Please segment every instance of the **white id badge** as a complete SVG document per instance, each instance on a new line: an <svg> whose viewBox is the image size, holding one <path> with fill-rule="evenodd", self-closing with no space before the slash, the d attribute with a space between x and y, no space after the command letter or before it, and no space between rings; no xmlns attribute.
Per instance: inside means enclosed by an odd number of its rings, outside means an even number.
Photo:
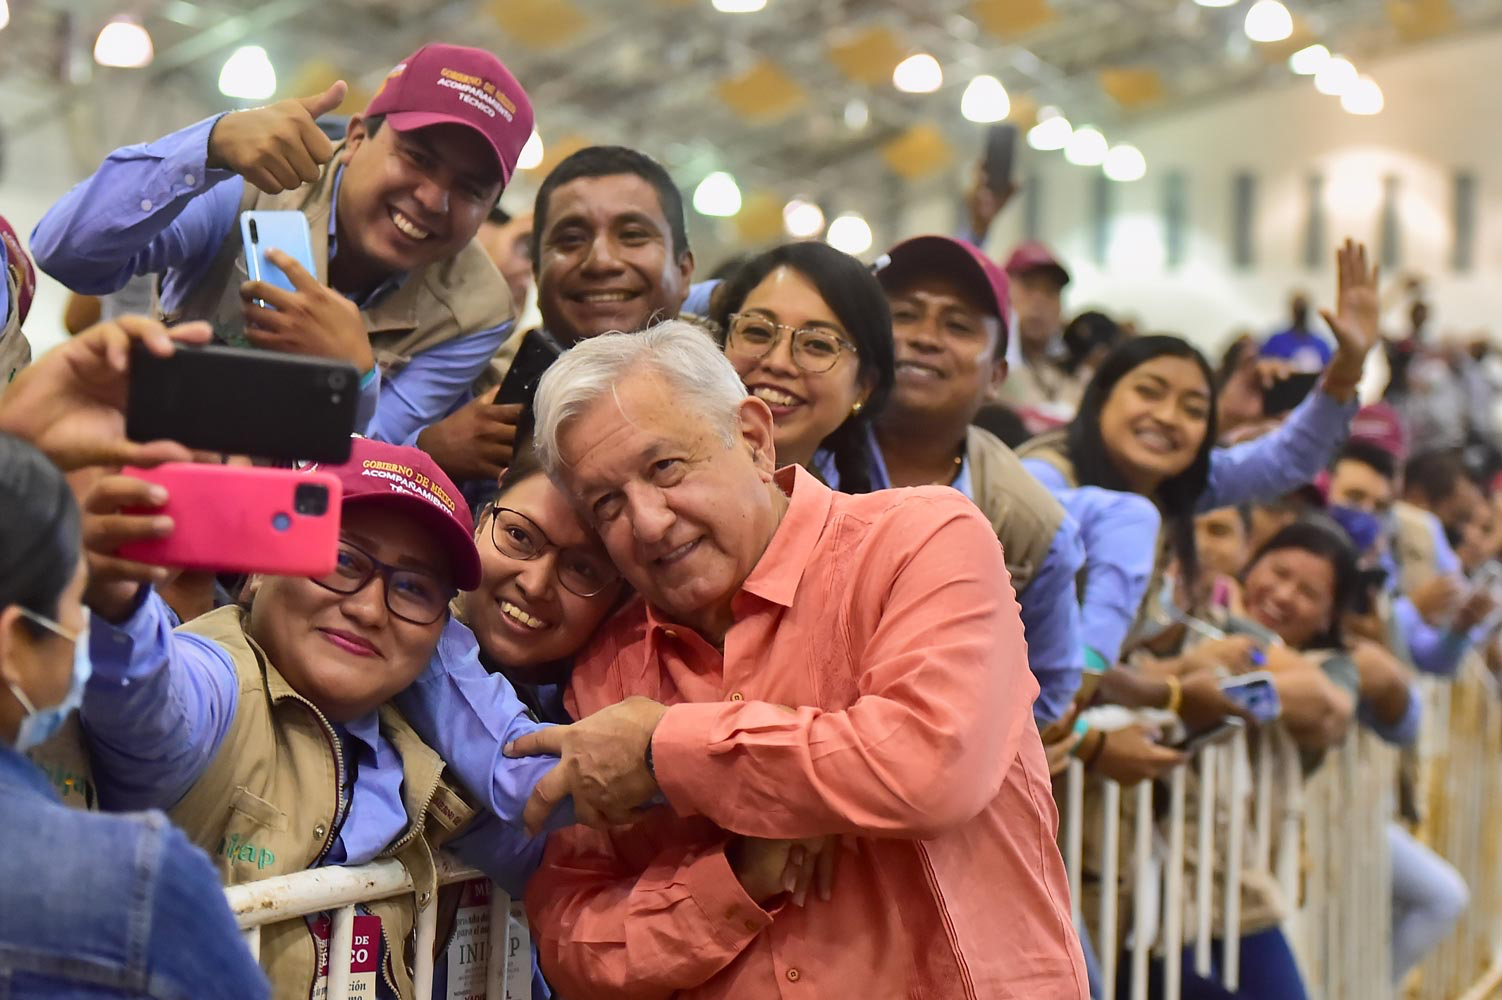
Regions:
<svg viewBox="0 0 1502 1000"><path fill-rule="evenodd" d="M507 1000L531 1000L532 952L529 926L523 902L512 899L509 913L507 943L505 990Z"/></svg>

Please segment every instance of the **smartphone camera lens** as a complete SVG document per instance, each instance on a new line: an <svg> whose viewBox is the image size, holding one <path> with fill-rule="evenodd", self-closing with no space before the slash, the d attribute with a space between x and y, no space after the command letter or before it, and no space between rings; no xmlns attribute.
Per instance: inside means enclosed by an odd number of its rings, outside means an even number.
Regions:
<svg viewBox="0 0 1502 1000"><path fill-rule="evenodd" d="M348 377L346 373L341 371L337 371L328 374L327 379L327 384L330 389L337 390L342 390L347 387Z"/></svg>
<svg viewBox="0 0 1502 1000"><path fill-rule="evenodd" d="M253 219L248 220L248 228L251 241L253 244L258 243L259 240L257 222Z"/></svg>
<svg viewBox="0 0 1502 1000"><path fill-rule="evenodd" d="M308 483L298 485L295 490L294 497L294 509L297 514L307 516L322 516L328 511L328 492L326 487L320 484Z"/></svg>

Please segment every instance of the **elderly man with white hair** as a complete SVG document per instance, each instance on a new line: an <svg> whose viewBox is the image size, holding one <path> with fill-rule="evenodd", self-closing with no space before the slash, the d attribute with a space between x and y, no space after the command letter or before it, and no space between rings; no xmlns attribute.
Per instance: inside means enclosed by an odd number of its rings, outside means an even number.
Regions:
<svg viewBox="0 0 1502 1000"><path fill-rule="evenodd" d="M833 492L799 466L775 470L772 415L699 328L672 320L639 334L599 336L570 350L543 377L536 399L538 457L602 538L637 597L605 624L576 664L565 701L578 724L541 730L505 748L507 755L556 754L562 761L538 786L525 816L533 826L570 794L582 823L553 834L526 899L544 971L564 995L583 997L869 997L1078 1000L1088 992L1070 909L1048 771L1030 706L1039 688L1029 672L1018 610L993 528L970 502L953 489L930 487L851 496ZM460 775L482 792L490 774Z"/></svg>

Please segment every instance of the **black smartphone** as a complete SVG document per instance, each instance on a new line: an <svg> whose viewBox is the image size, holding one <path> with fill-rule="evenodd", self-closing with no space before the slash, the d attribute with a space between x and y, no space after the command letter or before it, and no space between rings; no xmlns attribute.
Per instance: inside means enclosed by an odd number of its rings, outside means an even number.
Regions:
<svg viewBox="0 0 1502 1000"><path fill-rule="evenodd" d="M492 399L494 403L503 404L525 403L530 407L541 377L561 353L556 344L537 330L525 334L510 367Z"/></svg>
<svg viewBox="0 0 1502 1000"><path fill-rule="evenodd" d="M1208 746L1217 744L1230 738L1232 734L1245 727L1243 721L1237 717L1228 717L1206 729L1186 735L1182 740L1169 745L1171 749L1191 755Z"/></svg>
<svg viewBox="0 0 1502 1000"><path fill-rule="evenodd" d="M352 364L283 353L212 345L199 347L179 346L170 358L160 358L136 343L131 356L126 413L126 436L135 441L170 439L195 449L285 461L303 460L336 463L349 459L360 391L359 374Z"/></svg>
<svg viewBox="0 0 1502 1000"><path fill-rule="evenodd" d="M987 132L983 168L986 186L995 193L1004 195L1012 188L1018 133L1016 125L1002 123L989 126Z"/></svg>
<svg viewBox="0 0 1502 1000"><path fill-rule="evenodd" d="M1269 417L1282 415L1292 410L1304 400L1317 382L1320 372L1295 374L1276 382L1263 394L1263 414Z"/></svg>

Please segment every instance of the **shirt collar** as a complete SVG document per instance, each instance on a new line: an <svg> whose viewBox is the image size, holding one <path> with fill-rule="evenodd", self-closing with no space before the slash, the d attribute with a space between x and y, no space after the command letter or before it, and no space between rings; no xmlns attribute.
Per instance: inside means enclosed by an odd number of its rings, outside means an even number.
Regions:
<svg viewBox="0 0 1502 1000"><path fill-rule="evenodd" d="M832 503L834 492L801 466L789 466L775 472L774 483L790 497L788 507L770 543L741 589L774 604L790 608L798 586L815 546L822 535Z"/></svg>
<svg viewBox="0 0 1502 1000"><path fill-rule="evenodd" d="M370 751L373 757L377 752L382 741L378 712L373 711L354 720L335 724L335 728L345 740L347 745L349 740L353 740L363 745Z"/></svg>
<svg viewBox="0 0 1502 1000"><path fill-rule="evenodd" d="M337 254L337 211L339 190L342 182L343 164L336 164L334 178L330 196L328 230L328 257L331 264ZM409 272L399 272L393 274L374 288L363 300L353 300L362 309L369 308L402 286L409 276Z"/></svg>

